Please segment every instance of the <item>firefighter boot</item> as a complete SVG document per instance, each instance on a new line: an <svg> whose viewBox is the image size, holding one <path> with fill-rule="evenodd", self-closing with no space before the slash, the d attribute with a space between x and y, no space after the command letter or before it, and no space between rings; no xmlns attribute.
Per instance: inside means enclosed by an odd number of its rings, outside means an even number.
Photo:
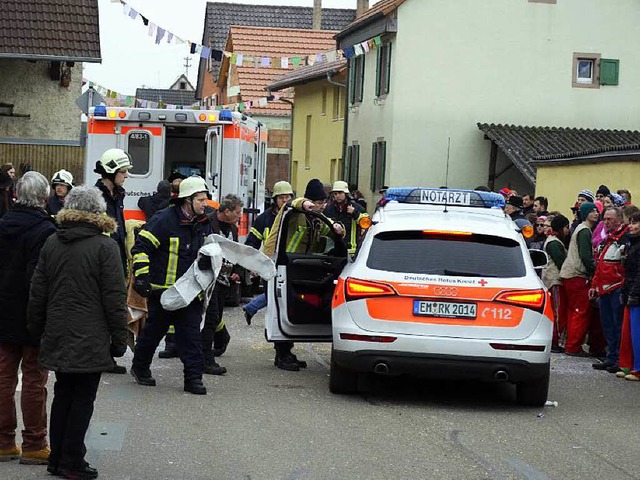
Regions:
<svg viewBox="0 0 640 480"><path fill-rule="evenodd" d="M204 351L204 359L205 363L204 368L204 373L211 375L222 375L228 372L226 368L219 365L215 360L213 351Z"/></svg>
<svg viewBox="0 0 640 480"><path fill-rule="evenodd" d="M230 335L225 324L219 331L214 332L214 340L213 353L216 358L224 354L230 341Z"/></svg>
<svg viewBox="0 0 640 480"><path fill-rule="evenodd" d="M201 379L191 379L189 380L185 379L184 386L184 391L197 395L206 395L207 391Z"/></svg>
<svg viewBox="0 0 640 480"><path fill-rule="evenodd" d="M170 334L170 333L165 336L165 349L159 352L158 357L162 359L175 358L179 356L178 354L177 345L175 341L175 334Z"/></svg>
<svg viewBox="0 0 640 480"><path fill-rule="evenodd" d="M293 344L289 342L274 342L274 347L276 351L276 357L275 355L274 365L278 368L289 371L299 371L300 367L295 356L291 353L291 349Z"/></svg>

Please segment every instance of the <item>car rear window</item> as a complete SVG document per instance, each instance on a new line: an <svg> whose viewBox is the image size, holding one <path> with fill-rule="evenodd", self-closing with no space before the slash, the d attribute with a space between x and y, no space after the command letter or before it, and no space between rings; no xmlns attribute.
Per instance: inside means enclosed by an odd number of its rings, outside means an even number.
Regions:
<svg viewBox="0 0 640 480"><path fill-rule="evenodd" d="M384 232L375 236L367 261L367 266L372 269L406 273L430 274L449 276L472 276L506 278L525 276L526 271L520 244L512 239L488 235L441 235L427 234L421 231L401 231L399 232Z"/></svg>

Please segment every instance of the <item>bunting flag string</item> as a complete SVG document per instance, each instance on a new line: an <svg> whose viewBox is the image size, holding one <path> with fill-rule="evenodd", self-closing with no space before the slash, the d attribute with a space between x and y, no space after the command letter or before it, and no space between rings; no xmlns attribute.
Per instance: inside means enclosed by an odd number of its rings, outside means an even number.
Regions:
<svg viewBox="0 0 640 480"><path fill-rule="evenodd" d="M202 58L208 58L220 62L223 57L229 58L231 64L239 67L246 66L252 66L256 68L272 68L277 65L282 69L296 68L304 66L309 66L326 62L333 62L342 58L351 58L365 54L372 50L381 46L382 42L380 35L341 50L332 50L309 55L298 55L278 57L267 55L250 55L243 53L223 51L182 38L165 28L159 26L138 12L123 0L110 0L114 3L120 3L123 8L123 14L133 20L140 17L145 27L147 27L148 36L152 38L157 45L161 44L164 38L167 44L187 44L189 48L189 53L198 55Z"/></svg>
<svg viewBox="0 0 640 480"><path fill-rule="evenodd" d="M249 112L252 107L263 107L267 106L269 102L277 101L286 96L275 93L272 95L259 98L249 99L245 99L241 102L220 105L209 108L201 106L196 102L190 105L176 105L164 102L158 102L137 98L133 96L122 94L114 90L109 89L93 81L83 78L83 85L88 83L88 87L93 89L98 93L105 98L105 105L111 107L123 107L132 108L136 107L157 109L158 108L192 110L204 110L213 109L218 110L227 109L242 112ZM240 94L240 87L231 87L228 92L228 96L236 96Z"/></svg>

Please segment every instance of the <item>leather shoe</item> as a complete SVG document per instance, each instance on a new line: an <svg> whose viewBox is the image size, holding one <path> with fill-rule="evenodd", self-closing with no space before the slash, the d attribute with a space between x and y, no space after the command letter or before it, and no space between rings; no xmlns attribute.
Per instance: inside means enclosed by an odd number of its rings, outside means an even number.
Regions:
<svg viewBox="0 0 640 480"><path fill-rule="evenodd" d="M98 477L98 470L92 467L86 462L82 467L72 469L66 468L60 468L59 473L62 477L69 479L76 480L90 480L94 479Z"/></svg>
<svg viewBox="0 0 640 480"><path fill-rule="evenodd" d="M276 356L274 361L274 365L278 368L289 371L299 371L301 367L292 354L281 357Z"/></svg>
<svg viewBox="0 0 640 480"><path fill-rule="evenodd" d="M617 365L612 365L608 367L607 366L606 371L610 373L614 373L614 374L620 371L620 367Z"/></svg>
<svg viewBox="0 0 640 480"><path fill-rule="evenodd" d="M611 366L613 366L609 363L605 362L597 362L592 364L592 368L596 370L605 370Z"/></svg>
<svg viewBox="0 0 640 480"><path fill-rule="evenodd" d="M150 370L141 371L132 366L131 370L131 374L139 385L146 386L156 386L156 380L152 376Z"/></svg>
<svg viewBox="0 0 640 480"><path fill-rule="evenodd" d="M206 387L203 384L202 380L196 379L198 380L193 380L185 381L184 387L184 391L197 395L206 395L207 393Z"/></svg>
<svg viewBox="0 0 640 480"><path fill-rule="evenodd" d="M252 319L253 315L251 314L243 307L243 310L246 323L250 326L251 324Z"/></svg>
<svg viewBox="0 0 640 480"><path fill-rule="evenodd" d="M227 371L226 367L224 367L220 366L217 362L213 361L212 363L205 363L204 372L205 374L212 375L223 375L227 373Z"/></svg>

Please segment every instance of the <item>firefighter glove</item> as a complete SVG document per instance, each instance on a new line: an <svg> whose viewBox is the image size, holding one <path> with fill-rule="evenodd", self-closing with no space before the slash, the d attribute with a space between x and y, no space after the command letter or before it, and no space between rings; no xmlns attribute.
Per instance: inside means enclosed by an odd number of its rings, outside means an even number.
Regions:
<svg viewBox="0 0 640 480"><path fill-rule="evenodd" d="M136 292L141 296L145 298L149 297L152 291L150 283L146 277L136 277L133 287Z"/></svg>

